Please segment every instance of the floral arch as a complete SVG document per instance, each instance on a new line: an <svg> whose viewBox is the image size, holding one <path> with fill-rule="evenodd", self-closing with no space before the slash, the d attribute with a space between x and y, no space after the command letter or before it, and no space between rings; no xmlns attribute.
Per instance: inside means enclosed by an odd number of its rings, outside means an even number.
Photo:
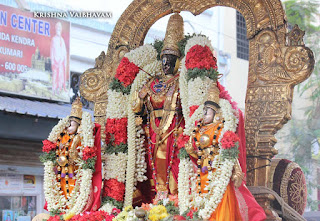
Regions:
<svg viewBox="0 0 320 221"><path fill-rule="evenodd" d="M111 37L106 56L103 51L96 61L95 68L87 70L82 76L80 89L83 97L95 103L95 121L105 126L107 97L106 93L110 79L112 78L121 59L125 53L143 44L145 36L152 25L158 20L166 15L179 11L188 11L195 15L200 14L207 9L216 6L225 6L234 8L240 12L246 20L250 51L249 58L249 70L246 100L245 124L247 145L247 185L254 187L266 187L270 174L269 160L278 153L274 146L276 142L274 135L291 117L291 107L294 86L308 78L312 72L314 65L314 59L312 51L304 45L303 40L304 33L296 26L288 33L285 13L280 0L244 0L238 1L228 0L134 0L121 16L116 25ZM258 201L265 209L268 214L272 197L268 194L258 193L254 195Z"/></svg>

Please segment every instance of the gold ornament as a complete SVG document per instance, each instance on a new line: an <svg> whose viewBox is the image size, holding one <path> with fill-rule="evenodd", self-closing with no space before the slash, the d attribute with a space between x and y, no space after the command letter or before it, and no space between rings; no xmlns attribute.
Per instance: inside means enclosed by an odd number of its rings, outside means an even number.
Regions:
<svg viewBox="0 0 320 221"><path fill-rule="evenodd" d="M67 158L65 157L67 156L62 155L58 157L60 158L57 159L57 163L61 166L65 166L68 162Z"/></svg>
<svg viewBox="0 0 320 221"><path fill-rule="evenodd" d="M208 147L206 146L210 145L210 138L207 134L203 134L200 138L200 145L203 149L203 147Z"/></svg>
<svg viewBox="0 0 320 221"><path fill-rule="evenodd" d="M220 91L216 84L212 84L208 90L207 101L205 103L205 107L207 107L211 108L217 112L220 107L219 104L219 97Z"/></svg>
<svg viewBox="0 0 320 221"><path fill-rule="evenodd" d="M71 113L69 118L71 121L71 119L75 121L79 124L81 124L82 112L82 102L80 101L80 97L77 97L73 103L72 102L72 106Z"/></svg>
<svg viewBox="0 0 320 221"><path fill-rule="evenodd" d="M165 36L164 43L160 57L161 57L161 59L164 54L168 54L175 55L179 57L181 56L181 53L178 46L178 42L182 40L184 37L184 29L183 18L177 13L173 14L175 15L170 16L167 26L167 28Z"/></svg>

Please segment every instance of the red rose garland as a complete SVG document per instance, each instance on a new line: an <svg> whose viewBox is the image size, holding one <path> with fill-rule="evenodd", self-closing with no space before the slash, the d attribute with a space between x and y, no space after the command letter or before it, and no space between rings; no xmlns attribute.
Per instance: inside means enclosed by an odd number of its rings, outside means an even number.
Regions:
<svg viewBox="0 0 320 221"><path fill-rule="evenodd" d="M115 179L104 180L104 186L103 197L110 197L118 201L122 202L124 197L125 188L125 184L120 182Z"/></svg>
<svg viewBox="0 0 320 221"><path fill-rule="evenodd" d="M124 57L121 61L116 71L116 73L115 78L117 79L126 87L133 83L134 80L139 71L139 67L134 64L135 63L130 62L128 58Z"/></svg>
<svg viewBox="0 0 320 221"><path fill-rule="evenodd" d="M106 132L106 143L110 143L111 137L112 135L114 139L113 144L114 145L119 145L122 143L127 143L127 118L123 118L119 119L107 119L105 134Z"/></svg>
<svg viewBox="0 0 320 221"><path fill-rule="evenodd" d="M196 45L192 47L191 47L186 56L186 60L185 64L187 69L192 69L196 68L201 69L205 69L209 70L211 68L217 70L217 61L215 57L213 55L209 47L207 46Z"/></svg>
<svg viewBox="0 0 320 221"><path fill-rule="evenodd" d="M51 142L48 140L44 140L42 141L43 145L42 151L45 152L49 153L51 151L56 149L56 144Z"/></svg>
<svg viewBox="0 0 320 221"><path fill-rule="evenodd" d="M226 131L223 136L220 142L221 144L222 149L230 149L234 147L235 147L236 143L241 141L240 140L239 138L234 132L230 131Z"/></svg>
<svg viewBox="0 0 320 221"><path fill-rule="evenodd" d="M90 158L92 158L96 156L96 147L88 147L88 146L84 148L82 152L83 156L83 160L85 161L89 159Z"/></svg>

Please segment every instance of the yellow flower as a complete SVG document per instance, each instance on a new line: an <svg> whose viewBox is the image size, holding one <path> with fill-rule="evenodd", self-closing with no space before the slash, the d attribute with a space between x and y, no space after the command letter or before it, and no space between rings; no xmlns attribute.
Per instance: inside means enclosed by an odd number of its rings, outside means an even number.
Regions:
<svg viewBox="0 0 320 221"><path fill-rule="evenodd" d="M76 213L67 213L69 214L64 214L63 217L64 220L68 220L72 218L75 214Z"/></svg>
<svg viewBox="0 0 320 221"><path fill-rule="evenodd" d="M160 205L158 205L154 207L150 210L148 218L149 219L152 221L158 221L162 219L167 217L168 215L167 211L165 207L166 206Z"/></svg>
<svg viewBox="0 0 320 221"><path fill-rule="evenodd" d="M131 205L126 207L125 206L124 211L128 212L134 209L133 208Z"/></svg>

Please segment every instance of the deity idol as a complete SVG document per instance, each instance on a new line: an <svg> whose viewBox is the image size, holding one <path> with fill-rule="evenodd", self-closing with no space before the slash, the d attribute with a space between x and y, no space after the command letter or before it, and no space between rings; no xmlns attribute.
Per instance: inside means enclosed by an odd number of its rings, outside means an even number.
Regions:
<svg viewBox="0 0 320 221"><path fill-rule="evenodd" d="M177 43L184 38L183 33L183 21L180 15L176 14L170 18L169 23L163 47L160 57L162 60L162 67L161 74L151 78L139 92L136 92L136 98L133 107L134 112L139 115L146 118L144 128L147 136L149 165L152 172L152 177L157 195L157 199L167 198L168 194L178 194L178 189L177 184L179 160L177 156L177 139L180 133L182 133L184 128L184 120L180 100L178 67L181 54Z"/></svg>
<svg viewBox="0 0 320 221"><path fill-rule="evenodd" d="M170 17L165 38L161 49L157 48L155 44L142 46L126 54L118 66L116 75L109 86L108 95L106 134L106 159L104 190L103 196L105 203L103 209L147 202L156 202L173 195L178 197L180 214L193 210L197 210L201 219L210 219L223 220L226 214L230 214L230 220L263 220L265 216L263 209L259 206L244 184L245 162L245 140L243 126L243 118L228 94L218 82L217 64L210 41L203 35L183 37L183 18L177 13Z"/></svg>
<svg viewBox="0 0 320 221"><path fill-rule="evenodd" d="M73 102L70 116L63 119L53 128L47 140L43 141L43 152L41 159L45 166L44 177L44 188L46 203L45 208L52 213L65 213L69 218L84 211L95 211L100 207L101 171L100 141L100 126L92 123L90 113L82 111L82 104L79 97Z"/></svg>

